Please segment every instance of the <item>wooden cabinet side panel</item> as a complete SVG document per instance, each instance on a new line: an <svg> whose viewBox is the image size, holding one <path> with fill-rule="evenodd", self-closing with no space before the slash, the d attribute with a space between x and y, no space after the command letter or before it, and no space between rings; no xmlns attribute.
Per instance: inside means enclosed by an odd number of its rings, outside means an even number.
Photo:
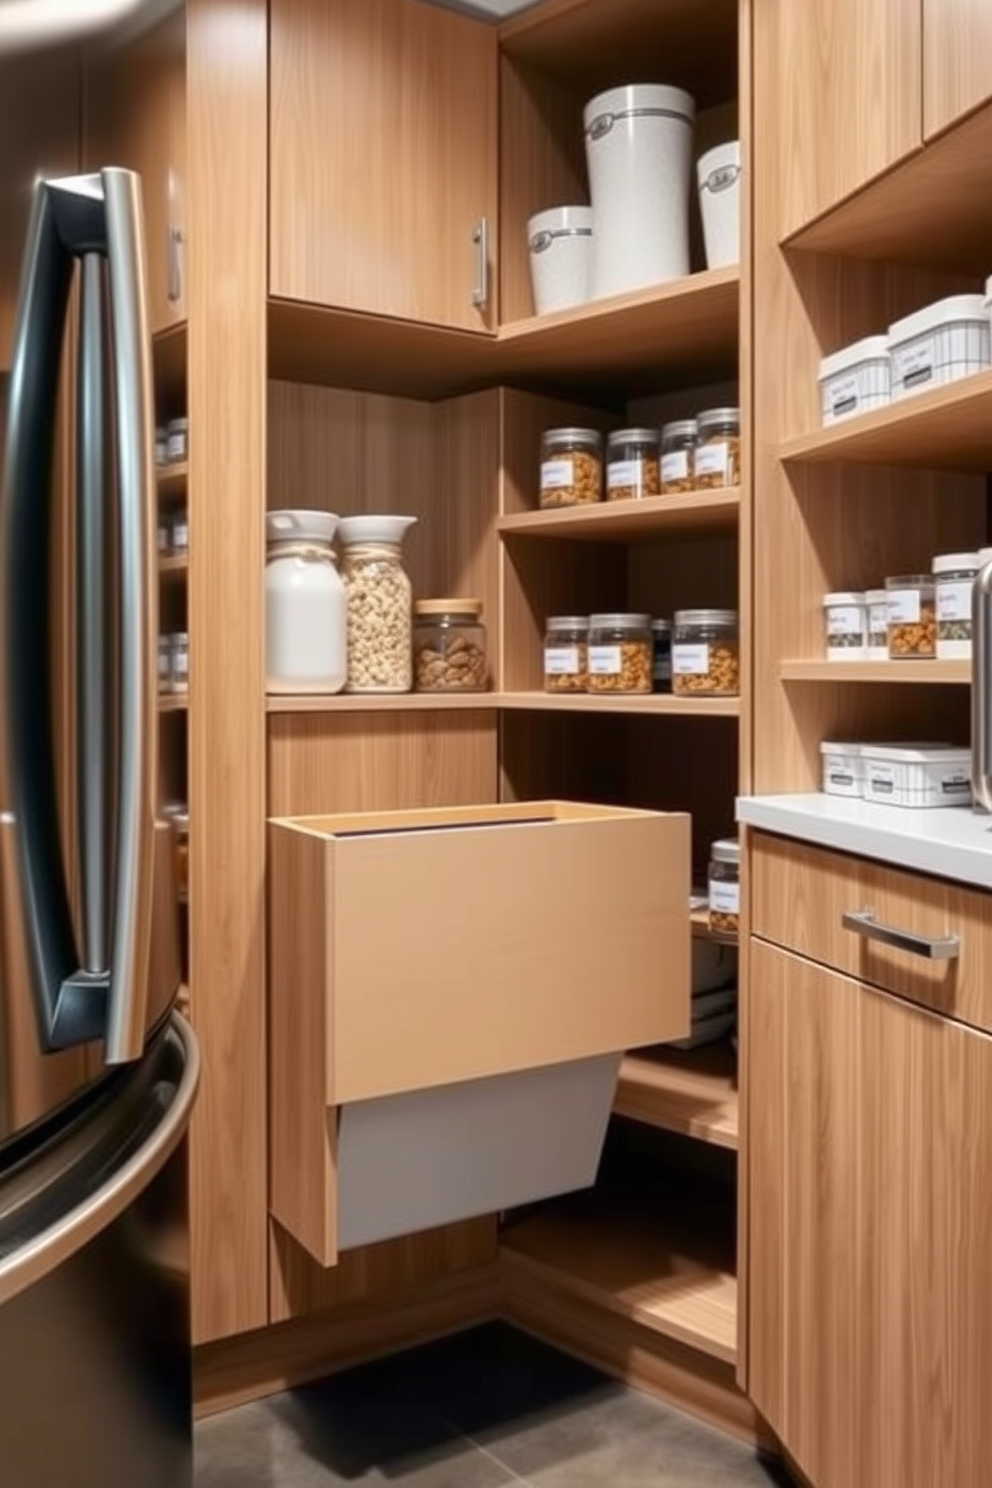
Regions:
<svg viewBox="0 0 992 1488"><path fill-rule="evenodd" d="M928 140L966 113L992 98L992 7L987 0L923 0L923 70L924 137Z"/></svg>

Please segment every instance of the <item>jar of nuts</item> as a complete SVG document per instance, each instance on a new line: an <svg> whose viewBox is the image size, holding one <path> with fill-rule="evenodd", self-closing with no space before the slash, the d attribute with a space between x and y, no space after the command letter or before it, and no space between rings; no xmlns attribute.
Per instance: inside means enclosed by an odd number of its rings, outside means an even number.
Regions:
<svg viewBox="0 0 992 1488"><path fill-rule="evenodd" d="M970 660L972 655L972 594L975 576L979 566L978 553L973 552L937 556L933 559L932 568L935 581L935 597L937 621L936 655L938 660Z"/></svg>
<svg viewBox="0 0 992 1488"><path fill-rule="evenodd" d="M582 616L555 616L547 619L544 652L544 691L551 693L583 693L587 690L589 618Z"/></svg>
<svg viewBox="0 0 992 1488"><path fill-rule="evenodd" d="M660 436L654 429L622 429L609 435L607 445L607 501L638 499L660 495L659 452Z"/></svg>
<svg viewBox="0 0 992 1488"><path fill-rule="evenodd" d="M923 659L934 658L936 654L936 607L934 582L931 575L912 575L886 578L886 595L889 659Z"/></svg>
<svg viewBox="0 0 992 1488"><path fill-rule="evenodd" d="M485 691L488 681L488 671L485 628L481 621L483 602L473 599L439 599L416 602L414 606L414 653L415 687L418 692L468 692Z"/></svg>
<svg viewBox="0 0 992 1488"><path fill-rule="evenodd" d="M738 612L718 609L678 610L675 614L672 653L673 691L676 695L704 696L737 696L739 689Z"/></svg>
<svg viewBox="0 0 992 1488"><path fill-rule="evenodd" d="M652 692L652 637L650 616L642 614L616 613L590 616L588 654L588 692L638 694Z"/></svg>
<svg viewBox="0 0 992 1488"><path fill-rule="evenodd" d="M740 482L740 451L739 408L717 408L700 413L697 417L697 437L693 466L696 489L712 489L737 486Z"/></svg>
<svg viewBox="0 0 992 1488"><path fill-rule="evenodd" d="M695 490L693 465L697 434L697 425L694 419L671 422L663 426L661 433L661 488L663 495Z"/></svg>
<svg viewBox="0 0 992 1488"><path fill-rule="evenodd" d="M580 428L561 428L545 431L541 443L540 502L542 508L596 503L602 499L602 436L597 430Z"/></svg>
<svg viewBox="0 0 992 1488"><path fill-rule="evenodd" d="M719 935L737 936L739 927L740 901L740 849L737 839L723 839L711 843L708 877L709 929Z"/></svg>
<svg viewBox="0 0 992 1488"><path fill-rule="evenodd" d="M412 587L402 565L401 546L403 537L417 518L401 516L358 516L341 519L337 533L342 546L342 576L347 598L347 679L345 691L356 693L401 693L410 691L412 684Z"/></svg>

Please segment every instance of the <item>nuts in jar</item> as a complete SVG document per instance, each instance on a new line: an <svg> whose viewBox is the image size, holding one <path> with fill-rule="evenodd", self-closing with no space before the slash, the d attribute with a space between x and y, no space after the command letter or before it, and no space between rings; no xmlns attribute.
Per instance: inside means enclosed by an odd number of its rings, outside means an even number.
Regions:
<svg viewBox="0 0 992 1488"><path fill-rule="evenodd" d="M829 661L846 661L863 660L866 652L867 630L867 612L865 594L860 592L835 592L824 595L826 655Z"/></svg>
<svg viewBox="0 0 992 1488"><path fill-rule="evenodd" d="M739 928L740 902L740 849L737 839L723 839L711 843L708 876L709 930L722 935L737 936Z"/></svg>
<svg viewBox="0 0 992 1488"><path fill-rule="evenodd" d="M654 429L622 429L609 435L607 446L607 501L640 499L660 495L659 454L659 435Z"/></svg>
<svg viewBox="0 0 992 1488"><path fill-rule="evenodd" d="M403 516L361 516L342 518L337 530L342 549L341 576L347 598L347 691L361 693L379 692L402 693L412 690L412 589L402 564L401 545L404 534L417 519Z"/></svg>
<svg viewBox="0 0 992 1488"><path fill-rule="evenodd" d="M589 630L587 691L591 693L622 693L629 694L650 693L652 689L652 640L650 616L641 614L615 613L590 616Z"/></svg>
<svg viewBox="0 0 992 1488"><path fill-rule="evenodd" d="M676 695L713 696L737 696L739 689L738 612L718 609L678 610L675 615L672 655L673 690Z"/></svg>
<svg viewBox="0 0 992 1488"><path fill-rule="evenodd" d="M972 653L972 593L979 564L978 552L942 555L934 558L932 564L935 586L935 602L937 622L936 655L938 660L970 660Z"/></svg>
<svg viewBox="0 0 992 1488"><path fill-rule="evenodd" d="M587 690L589 618L584 616L556 616L547 619L544 652L544 691L551 693L583 693Z"/></svg>
<svg viewBox="0 0 992 1488"><path fill-rule="evenodd" d="M661 490L664 495L695 490L693 462L697 436L697 425L694 419L673 421L663 426L661 433Z"/></svg>
<svg viewBox="0 0 992 1488"><path fill-rule="evenodd" d="M912 575L886 578L888 649L890 659L923 659L934 658L936 654L936 609L934 584L931 575Z"/></svg>
<svg viewBox="0 0 992 1488"><path fill-rule="evenodd" d="M735 408L717 408L700 413L697 417L697 440L693 460L695 489L715 489L740 485L740 451L739 410Z"/></svg>
<svg viewBox="0 0 992 1488"><path fill-rule="evenodd" d="M591 504L602 500L602 437L596 429L560 428L546 431L541 440L540 505L546 507Z"/></svg>
<svg viewBox="0 0 992 1488"><path fill-rule="evenodd" d="M416 691L424 692L483 691L487 688L488 672L485 628L481 622L482 602L474 599L441 599L416 602L414 606L414 629L413 642Z"/></svg>

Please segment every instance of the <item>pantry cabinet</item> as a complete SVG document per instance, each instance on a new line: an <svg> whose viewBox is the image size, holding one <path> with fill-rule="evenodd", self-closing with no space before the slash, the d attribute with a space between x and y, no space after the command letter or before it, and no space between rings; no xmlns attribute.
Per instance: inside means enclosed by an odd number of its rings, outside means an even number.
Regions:
<svg viewBox="0 0 992 1488"><path fill-rule="evenodd" d="M923 0L923 41L924 135L928 140L966 113L992 98L992 9L987 0Z"/></svg>
<svg viewBox="0 0 992 1488"><path fill-rule="evenodd" d="M497 41L493 26L414 0L271 0L270 158L271 162L270 291L273 296L475 331L488 331L496 325L494 253L497 239Z"/></svg>

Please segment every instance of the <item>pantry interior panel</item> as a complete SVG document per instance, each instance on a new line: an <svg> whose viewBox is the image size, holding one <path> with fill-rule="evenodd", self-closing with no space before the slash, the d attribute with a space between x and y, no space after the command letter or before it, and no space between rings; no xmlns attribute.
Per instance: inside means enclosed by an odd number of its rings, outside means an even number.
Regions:
<svg viewBox="0 0 992 1488"><path fill-rule="evenodd" d="M992 99L992 9L982 0L923 0L924 136L929 140L965 114Z"/></svg>

